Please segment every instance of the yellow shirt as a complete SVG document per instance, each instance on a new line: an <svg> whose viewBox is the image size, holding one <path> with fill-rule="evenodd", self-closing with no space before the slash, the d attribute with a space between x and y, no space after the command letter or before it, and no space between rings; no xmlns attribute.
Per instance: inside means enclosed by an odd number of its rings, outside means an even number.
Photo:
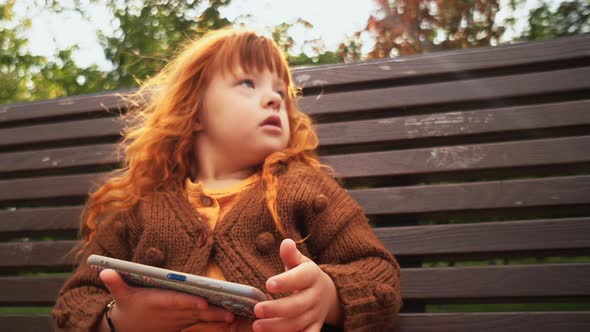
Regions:
<svg viewBox="0 0 590 332"><path fill-rule="evenodd" d="M261 177L259 173L255 174L244 180L228 188L220 189L205 189L200 182L195 184L189 177L185 182L186 194L189 201L196 209L200 216L207 221L211 230L215 228L217 222L222 220L238 200L240 194L260 181ZM252 331L250 319L240 316L236 316L236 320L229 326L225 323L206 323L198 324L186 331L228 331L237 332ZM204 276L220 280L226 280L220 268L214 260L210 259L205 271Z"/></svg>

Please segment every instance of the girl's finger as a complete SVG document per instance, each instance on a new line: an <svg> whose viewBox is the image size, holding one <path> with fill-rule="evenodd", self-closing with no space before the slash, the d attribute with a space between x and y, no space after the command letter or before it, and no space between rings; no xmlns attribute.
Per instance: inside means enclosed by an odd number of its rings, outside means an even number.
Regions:
<svg viewBox="0 0 590 332"><path fill-rule="evenodd" d="M254 322L252 326L254 332L296 332L301 331L308 326L313 323L314 311L310 310L311 311L307 311L301 315L294 317L285 318L283 317L275 318L259 319Z"/></svg>
<svg viewBox="0 0 590 332"><path fill-rule="evenodd" d="M209 308L195 312L193 314L199 322L225 322L229 323L234 321L235 317L234 314L223 308L218 307L214 306L209 306Z"/></svg>
<svg viewBox="0 0 590 332"><path fill-rule="evenodd" d="M281 242L280 249L280 256L285 266L286 270L289 270L305 262L312 261L302 254L297 248L295 242L291 239L286 239Z"/></svg>
<svg viewBox="0 0 590 332"><path fill-rule="evenodd" d="M143 297L142 301L146 302L158 309L163 311L188 310L206 310L209 306L208 302L203 298L193 295L169 290L149 288L145 289L142 289Z"/></svg>
<svg viewBox="0 0 590 332"><path fill-rule="evenodd" d="M272 293L291 292L305 289L311 287L317 280L321 271L314 262L305 262L294 268L268 279L266 285L267 290Z"/></svg>
<svg viewBox="0 0 590 332"><path fill-rule="evenodd" d="M130 288L120 275L114 270L110 269L106 269L101 271L99 276L114 298L114 299L119 300L126 298L129 294L131 290Z"/></svg>
<svg viewBox="0 0 590 332"><path fill-rule="evenodd" d="M312 310L317 302L313 300L314 295L312 289L308 289L301 292L296 293L286 297L274 300L261 302L255 305L254 311L257 317L262 318L285 317L297 317L308 311Z"/></svg>
<svg viewBox="0 0 590 332"><path fill-rule="evenodd" d="M276 331L278 332L285 331L286 326L284 326L285 318L269 318L267 319L259 319L252 323L252 328L253 332L259 332Z"/></svg>

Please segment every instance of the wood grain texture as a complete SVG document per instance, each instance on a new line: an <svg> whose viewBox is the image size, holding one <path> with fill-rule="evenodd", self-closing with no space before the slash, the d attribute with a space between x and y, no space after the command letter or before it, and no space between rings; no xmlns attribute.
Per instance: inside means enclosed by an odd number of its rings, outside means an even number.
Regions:
<svg viewBox="0 0 590 332"><path fill-rule="evenodd" d="M355 65L341 64L308 67L294 70L293 75L294 82L301 87L328 87L336 85L345 85L387 80L406 80L429 76L453 75L458 76L465 72L486 70L491 71L514 67L522 67L556 62L560 63L579 60L587 57L590 50L590 37L586 35L538 42L530 42L502 47L485 47L433 53L424 55L399 57L391 59L381 59L363 62Z"/></svg>
<svg viewBox="0 0 590 332"><path fill-rule="evenodd" d="M503 99L528 97L569 92L590 90L590 68L584 67L582 68L568 69L545 72L499 77L467 79L458 81L425 84L421 85L392 87L331 93L314 96L303 97L300 103L301 109L312 116L349 113L391 109L400 109L400 115L404 114L403 109L409 107L421 107L457 103L472 103L487 100L492 100L501 105Z"/></svg>
<svg viewBox="0 0 590 332"><path fill-rule="evenodd" d="M519 180L491 181L487 182L405 187L350 190L351 196L356 199L365 210L366 214L401 214L463 211L487 209L495 209L556 206L563 205L590 204L590 175Z"/></svg>
<svg viewBox="0 0 590 332"><path fill-rule="evenodd" d="M394 227L380 227L375 229L376 235L395 256L400 258L413 257L425 258L476 257L485 254L489 257L514 253L526 254L533 256L556 250L573 252L590 248L590 218L564 218L540 220L491 222L470 224ZM79 242L75 241L33 241L29 242L8 242L0 243L0 268L9 269L34 268L44 267L51 268L64 268L75 264L74 257L66 254ZM45 229L57 228L48 224Z"/></svg>
<svg viewBox="0 0 590 332"><path fill-rule="evenodd" d="M460 111L422 115L418 115L362 120L318 124L317 129L321 147L329 147L333 145L344 145L383 142L406 142L417 139L438 138L458 136L464 136L465 141L469 140L468 136L487 134L505 134L522 131L554 130L562 128L590 125L590 101L586 100L488 109L482 109L474 111Z"/></svg>
<svg viewBox="0 0 590 332"><path fill-rule="evenodd" d="M379 238L397 257L416 256L425 257L429 256L444 257L460 254L494 253L529 252L533 255L544 251L569 249L573 252L590 247L590 218L563 218L561 219L553 219L518 221L488 222L482 223L445 225L412 226L398 227L381 227L374 230Z"/></svg>
<svg viewBox="0 0 590 332"><path fill-rule="evenodd" d="M521 300L539 298L564 297L590 297L590 264L540 264L534 265L494 266L472 267L434 268L408 268L402 269L402 297L407 300L427 300L436 303L452 303L481 301L488 302L492 300L499 302L511 300ZM65 277L59 276L44 276L42 277L0 277L0 304L27 305L52 305L61 286L65 281Z"/></svg>

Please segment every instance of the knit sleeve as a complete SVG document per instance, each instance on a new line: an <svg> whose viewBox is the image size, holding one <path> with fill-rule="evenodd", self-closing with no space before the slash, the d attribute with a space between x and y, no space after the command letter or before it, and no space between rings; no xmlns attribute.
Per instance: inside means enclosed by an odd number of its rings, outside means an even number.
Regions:
<svg viewBox="0 0 590 332"><path fill-rule="evenodd" d="M402 304L400 269L395 258L376 237L364 214L362 207L335 181L327 175L311 173L301 177L298 182L308 189L300 193L300 203L300 212L304 217L309 237L306 243L314 260L332 279L336 286L343 314L345 331L382 331L392 327Z"/></svg>
<svg viewBox="0 0 590 332"><path fill-rule="evenodd" d="M129 224L131 220L130 215L126 214L110 221L106 221L98 226L93 240L88 244L80 258L79 265L67 280L59 292L57 300L52 312L52 316L57 331L94 331L102 318L104 308L111 299L108 290L99 277L99 272L89 266L85 261L90 254L95 254L129 260L131 257Z"/></svg>

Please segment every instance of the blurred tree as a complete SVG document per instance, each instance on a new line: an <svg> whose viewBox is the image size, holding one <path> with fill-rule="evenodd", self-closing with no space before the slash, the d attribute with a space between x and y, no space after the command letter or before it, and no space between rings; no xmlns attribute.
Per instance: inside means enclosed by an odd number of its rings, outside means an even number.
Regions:
<svg viewBox="0 0 590 332"><path fill-rule="evenodd" d="M114 34L107 34L103 31L98 32L100 43L104 50L106 59L112 62L114 68L108 72L101 72L96 65L86 68L78 68L71 57L77 46L57 51L54 60L50 61L43 57L34 57L28 54L22 59L17 58L28 40L18 38L16 29L1 31L5 34L10 34L8 39L12 44L3 43L8 53L2 58L6 61L19 63L21 67L11 70L12 80L5 78L6 85L13 89L2 89L5 96L0 102L8 102L20 100L45 99L77 94L127 88L137 86L139 82L158 72L167 62L182 43L188 39L202 35L209 30L221 28L231 24L226 18L221 17L219 10L221 6L229 4L230 0L192 1L182 0L107 1L91 0L107 6L112 14L112 23L115 27ZM295 25L302 25L308 28L312 27L310 23L300 18L291 24L285 23L275 27L272 36L288 56L289 62L294 65L332 63L339 62L335 52L326 51L322 40L305 41L306 47L311 48L311 55L301 52L295 56L288 53L293 50L293 41L289 34L289 29ZM90 13L84 11L83 0L75 0L67 3L57 0L37 0L56 14L73 10L89 20ZM22 32L31 24L28 18L18 30ZM6 13L11 13L11 6L7 7ZM13 4L16 0L8 0L8 4ZM14 76L18 73L28 78ZM20 93L13 92L18 86Z"/></svg>
<svg viewBox="0 0 590 332"><path fill-rule="evenodd" d="M15 0L9 0L0 4L0 103L7 103L35 99L47 99L61 96L99 91L103 88L105 74L100 72L96 66L82 69L77 66L72 59L72 52L75 48L58 51L55 56L56 60L49 60L45 57L31 55L26 48L28 42L27 38L22 37L31 24L31 18L17 20L14 16L14 10Z"/></svg>
<svg viewBox="0 0 590 332"><path fill-rule="evenodd" d="M74 11L89 19L91 13L85 12L83 4L89 2L106 6L112 14L111 24L115 27L113 34L100 31L99 38L107 59L112 62L113 69L107 72L100 71L96 65L86 68L78 68L72 57L78 46L58 50L49 58L32 55L26 50L27 40L24 33L31 26L31 18L15 18L12 11L17 0L0 0L0 103L39 99L133 87L161 69L185 40L204 34L208 30L224 27L233 23L221 16L219 9L232 0L154 0L132 1L110 0L36 0L29 2L57 12ZM286 55L290 64L296 66L358 61L367 58L378 58L460 48L496 45L506 29L495 21L500 0L375 0L379 9L370 16L365 28L341 43L336 50L328 50L320 38L306 40L296 46L293 37L295 28L312 29L313 25L303 18L281 24L272 29L271 34ZM562 2L558 7L544 3L529 14L529 26L519 40L541 39L590 32L590 0L571 0ZM362 41L367 34L373 38L372 50L365 56L361 53ZM509 0L507 4L514 11L527 0ZM515 24L515 18L508 17L504 23L508 26Z"/></svg>
<svg viewBox="0 0 590 332"><path fill-rule="evenodd" d="M44 65L40 68L39 73L32 77L32 82L35 89L31 92L35 98L46 99L103 91L110 86L107 80L106 73L100 70L96 64L86 68L78 67L72 57L72 53L79 47L73 46L63 50L58 50L55 56L56 60L50 61L45 60Z"/></svg>
<svg viewBox="0 0 590 332"><path fill-rule="evenodd" d="M590 1L586 0L575 0L560 3L558 7L552 12L549 3L544 2L530 13L528 21L528 27L519 40L536 40L581 34L590 32Z"/></svg>
<svg viewBox="0 0 590 332"><path fill-rule="evenodd" d="M362 60L362 43L360 39L361 32L356 32L348 41L340 43L337 53L338 54L339 62L356 62Z"/></svg>
<svg viewBox="0 0 590 332"><path fill-rule="evenodd" d="M290 66L300 66L338 63L340 59L338 52L328 51L325 46L323 40L319 38L304 41L300 50L295 50L295 43L290 31L293 27L300 26L306 29L312 29L313 25L304 19L298 18L292 23L285 22L274 27L271 34L273 39L285 55Z"/></svg>
<svg viewBox="0 0 590 332"><path fill-rule="evenodd" d="M41 65L44 60L40 57L35 57L24 51L27 41L26 39L19 36L26 27L30 25L30 20L22 22L14 22L13 15L13 11L14 1L10 1L4 4L0 4L0 74L0 101L5 102L9 102L24 99L28 97L28 82L30 78L29 68L36 66Z"/></svg>
<svg viewBox="0 0 590 332"><path fill-rule="evenodd" d="M96 3L105 4L113 13L112 22L117 27L113 36L108 36L99 30L99 38L107 59L113 63L113 70L103 73L96 64L86 68L78 67L72 57L73 53L78 47L74 46L56 51L52 59L31 55L26 49L28 40L23 36L31 24L31 18L16 20L13 11L16 0L5 0L0 2L0 104L27 100L46 99L78 94L134 87L142 80L159 71L181 44L187 39L204 34L207 30L220 28L232 24L226 19L221 17L219 7L229 4L230 0L193 1L187 0L102 1L91 0ZM83 11L82 0L75 0L67 3L57 0L39 0L28 5L32 7L41 5L57 13L68 11L75 11L87 18L91 14Z"/></svg>
<svg viewBox="0 0 590 332"><path fill-rule="evenodd" d="M367 54L368 59L429 52L452 49L492 45L496 44L504 31L504 27L498 25L495 21L495 17L499 9L499 0L376 0L379 7L377 12L369 17L366 27L355 35L356 39L364 32L369 32L373 37L375 41L372 51Z"/></svg>
<svg viewBox="0 0 590 332"><path fill-rule="evenodd" d="M189 38L201 35L211 29L219 29L232 23L219 14L219 7L229 4L230 0L190 1L172 0L167 1L161 0L127 1L110 0L101 2L106 3L113 13L113 23L117 28L114 36L107 36L101 33L100 38L101 43L105 50L106 58L112 62L115 67L107 76L114 88L125 88L137 86L137 80L142 80L159 71L181 44Z"/></svg>
<svg viewBox="0 0 590 332"><path fill-rule="evenodd" d="M139 82L158 72L166 63L181 44L188 39L204 34L208 29L217 29L232 24L226 19L221 17L219 7L229 4L231 0L192 1L188 0L154 0L132 1L108 0L90 0L95 3L105 5L112 13L111 23L115 28L114 35L106 34L103 30L98 31L100 43L104 50L106 59L113 63L113 69L107 73L103 90L127 88L137 86ZM56 12L61 12L65 10L75 10L87 18L89 14L80 9L84 0L73 0L66 8L60 0L46 0L46 6Z"/></svg>

